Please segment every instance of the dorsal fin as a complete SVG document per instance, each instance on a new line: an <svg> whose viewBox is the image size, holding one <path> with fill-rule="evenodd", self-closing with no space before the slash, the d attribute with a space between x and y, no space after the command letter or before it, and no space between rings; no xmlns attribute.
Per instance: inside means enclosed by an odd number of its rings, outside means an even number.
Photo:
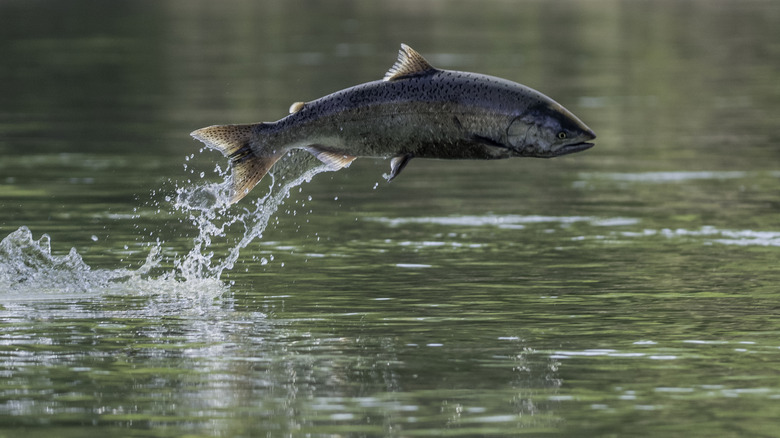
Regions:
<svg viewBox="0 0 780 438"><path fill-rule="evenodd" d="M393 81L404 77L428 73L438 70L417 52L406 44L401 44L401 50L399 50L398 58L394 65L388 70L383 79L385 81Z"/></svg>

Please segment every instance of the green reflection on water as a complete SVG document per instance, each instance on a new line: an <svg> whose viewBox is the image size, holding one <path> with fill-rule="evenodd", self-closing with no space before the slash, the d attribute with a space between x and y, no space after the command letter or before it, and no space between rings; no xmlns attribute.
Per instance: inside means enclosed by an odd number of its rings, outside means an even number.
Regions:
<svg viewBox="0 0 780 438"><path fill-rule="evenodd" d="M176 189L221 179L211 170L223 159L213 152L201 153L186 133L204 125L279 119L291 104L383 76L401 42L410 44L439 66L505 76L542 90L582 117L599 135L597 147L583 154L549 161L464 162L414 161L392 185L382 181L387 161L358 160L348 170L320 175L291 195L261 239L249 246L221 285L151 278L49 290L18 287L0 294L0 435L277 436L476 436L517 435L774 436L778 399L777 249L780 244L776 117L778 105L778 6L772 2L361 2L75 2L1 2L0 68L0 238L26 225L37 239L49 233L54 254L64 256L73 246L92 270L138 269L158 238L164 259L155 272L170 272L173 257L189 252L196 229L170 203ZM240 236L230 235L209 248L224 255Z"/></svg>

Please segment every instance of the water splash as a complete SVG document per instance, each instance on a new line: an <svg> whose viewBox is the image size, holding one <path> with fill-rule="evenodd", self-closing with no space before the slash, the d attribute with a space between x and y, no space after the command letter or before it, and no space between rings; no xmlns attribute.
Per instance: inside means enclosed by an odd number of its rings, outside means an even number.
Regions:
<svg viewBox="0 0 780 438"><path fill-rule="evenodd" d="M186 256L175 261L175 266L184 279L213 278L220 279L224 271L232 269L239 257L241 251L256 239L261 238L271 218L288 197L293 188L310 181L316 175L331 169L304 151L294 151L289 153L274 166L273 173L269 175L272 181L266 194L241 210L228 206L229 192L228 185L229 179L219 184L212 184L177 189L177 196L174 202L174 207L188 215L188 219L197 229L199 234L194 238L192 248ZM215 238L227 239L229 235L241 235L232 244L224 256L217 256L212 249Z"/></svg>
<svg viewBox="0 0 780 438"><path fill-rule="evenodd" d="M55 292L59 294L69 294L105 288L116 281L140 278L149 273L159 262L159 245L152 248L144 264L136 270L123 269L105 270L94 270L85 263L74 247L67 255L57 256L52 253L50 236L44 233L37 241L28 227L22 226L0 241L0 289L11 293L21 291L34 290L43 294Z"/></svg>
<svg viewBox="0 0 780 438"><path fill-rule="evenodd" d="M266 194L244 208L229 205L228 172L217 169L225 181L176 188L176 197L170 200L174 209L184 214L197 230L190 250L185 254L176 254L167 259L162 255L163 240L159 239L149 244L150 250L144 263L139 268L95 269L87 265L74 247L65 256L53 255L50 237L44 233L37 241L28 227L22 227L6 236L0 243L0 291L6 291L4 299L15 295L29 299L35 296L49 298L54 294L59 298L93 292L109 293L178 294L205 300L213 299L225 292L227 286L220 280L224 271L232 269L244 248L261 237L273 215L289 196L291 189L311 180L315 175L330 169L307 153L292 152L277 163ZM162 269L163 261L172 261L173 269Z"/></svg>
<svg viewBox="0 0 780 438"><path fill-rule="evenodd" d="M34 283L38 285L40 289L48 289L61 284L66 284L70 288L84 288L91 270L74 248L65 256L52 256L51 251L51 244L49 235L44 235L38 240L34 240L32 233L27 227L21 227L0 241L0 288L7 290L13 290L24 284Z"/></svg>

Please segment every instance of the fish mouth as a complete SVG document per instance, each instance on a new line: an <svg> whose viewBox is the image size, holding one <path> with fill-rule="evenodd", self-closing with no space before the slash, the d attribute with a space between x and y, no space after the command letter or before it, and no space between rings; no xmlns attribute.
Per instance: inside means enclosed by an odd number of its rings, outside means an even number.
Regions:
<svg viewBox="0 0 780 438"><path fill-rule="evenodd" d="M551 153L550 157L555 157L580 152L588 149L594 146L594 143L586 142L582 142L580 143L565 145L559 148Z"/></svg>

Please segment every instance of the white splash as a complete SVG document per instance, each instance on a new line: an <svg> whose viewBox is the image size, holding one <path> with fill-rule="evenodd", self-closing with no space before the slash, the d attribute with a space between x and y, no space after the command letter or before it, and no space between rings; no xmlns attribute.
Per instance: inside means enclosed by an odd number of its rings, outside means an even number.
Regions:
<svg viewBox="0 0 780 438"><path fill-rule="evenodd" d="M277 165L276 177L266 195L251 203L249 208L228 205L228 180L218 183L203 184L188 188L177 188L177 196L172 202L174 208L184 213L198 231L187 254L163 257L160 238L148 245L150 249L145 262L139 268L95 269L86 264L75 248L71 248L67 255L53 255L50 235L44 234L36 241L29 227L21 227L0 241L0 290L4 301L46 299L60 299L93 293L102 294L129 294L180 296L189 301L209 302L223 294L228 288L221 280L223 272L233 267L243 249L261 236L278 207L289 197L290 190L329 168L307 154L290 154ZM164 261L171 261L174 269L162 268ZM218 254L217 248L226 248L223 254ZM230 244L231 236L241 235ZM227 173L219 171L225 178Z"/></svg>
<svg viewBox="0 0 780 438"><path fill-rule="evenodd" d="M269 192L251 204L252 208L239 209L235 206L231 207L227 202L229 198L229 179L220 184L214 184L178 189L174 207L188 215L188 219L197 227L199 234L193 239L193 247L185 257L175 260L175 265L180 275L185 279L215 278L220 279L224 271L232 269L242 250L255 240L261 238L272 216L290 195L291 189L311 180L318 173L333 170L304 152L291 152L275 165ZM228 239L230 234L242 236L234 241L224 256L216 255L212 249L215 238ZM235 228L242 229L238 233Z"/></svg>
<svg viewBox="0 0 780 438"><path fill-rule="evenodd" d="M123 268L110 270L94 270L85 263L74 247L66 255L58 256L52 254L50 235L44 234L36 241L29 227L23 226L6 236L0 243L0 289L10 294L34 290L40 297L53 293L64 295L87 292L106 288L119 281L137 280L150 272L159 262L159 246L152 246L146 261L140 268L133 270Z"/></svg>

